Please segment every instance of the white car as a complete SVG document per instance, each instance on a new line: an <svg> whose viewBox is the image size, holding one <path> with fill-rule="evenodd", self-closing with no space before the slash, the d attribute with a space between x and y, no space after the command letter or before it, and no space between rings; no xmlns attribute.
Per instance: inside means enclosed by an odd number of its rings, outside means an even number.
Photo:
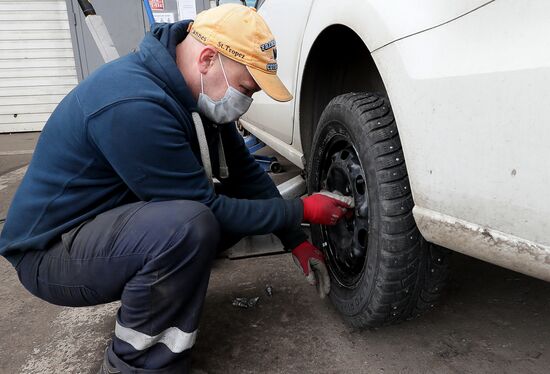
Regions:
<svg viewBox="0 0 550 374"><path fill-rule="evenodd" d="M327 189L354 196L357 208L353 217L335 227L312 227L313 241L325 251L333 282L330 298L348 321L357 326L390 324L410 317L430 308L441 294L448 272L447 252L441 246L548 281L550 277L550 26L550 2L546 0L515 1L511 0L393 0L266 0L257 4L277 39L279 75L295 96L289 103L276 103L262 93L256 95L253 106L241 121L244 127L306 172L309 192Z"/></svg>

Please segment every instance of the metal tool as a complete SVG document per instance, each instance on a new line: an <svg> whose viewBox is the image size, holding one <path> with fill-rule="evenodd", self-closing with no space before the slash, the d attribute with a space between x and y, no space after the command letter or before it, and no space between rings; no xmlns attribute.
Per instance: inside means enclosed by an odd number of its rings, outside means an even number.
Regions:
<svg viewBox="0 0 550 374"><path fill-rule="evenodd" d="M85 17L85 21L99 50L104 61L109 62L116 59L120 56L114 45L107 28L101 16L97 15L95 10L91 3L87 0L77 0L82 10Z"/></svg>
<svg viewBox="0 0 550 374"><path fill-rule="evenodd" d="M277 158L272 156L267 156L252 154L255 152L265 147L266 145L256 137L251 134L250 135L244 136L245 144L249 151L264 170L274 173L278 173L282 171L282 167Z"/></svg>

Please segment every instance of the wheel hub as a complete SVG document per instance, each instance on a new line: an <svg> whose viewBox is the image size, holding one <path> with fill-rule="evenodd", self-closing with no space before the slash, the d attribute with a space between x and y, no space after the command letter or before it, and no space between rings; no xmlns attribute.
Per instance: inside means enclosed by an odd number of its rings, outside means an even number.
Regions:
<svg viewBox="0 0 550 374"><path fill-rule="evenodd" d="M368 233L368 196L365 175L356 152L348 142L336 151L327 153L326 163L328 167L321 181L321 188L331 191L337 191L344 195L353 197L355 201L355 208L351 215L342 219L334 226L322 226L323 237L330 267L337 281L346 287L353 287L358 281L362 273L367 253Z"/></svg>

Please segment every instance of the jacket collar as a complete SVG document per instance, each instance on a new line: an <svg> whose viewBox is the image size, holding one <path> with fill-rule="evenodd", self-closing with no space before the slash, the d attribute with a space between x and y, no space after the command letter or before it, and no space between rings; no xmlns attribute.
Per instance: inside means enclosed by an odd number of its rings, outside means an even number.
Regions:
<svg viewBox="0 0 550 374"><path fill-rule="evenodd" d="M197 104L188 87L183 76L178 68L176 64L176 47L188 34L187 30L190 22L192 22L187 20L170 24L159 24L154 26L149 33L147 33L140 45L140 50L138 53L142 61L152 73L160 79L183 106L184 106L191 112L197 111Z"/></svg>

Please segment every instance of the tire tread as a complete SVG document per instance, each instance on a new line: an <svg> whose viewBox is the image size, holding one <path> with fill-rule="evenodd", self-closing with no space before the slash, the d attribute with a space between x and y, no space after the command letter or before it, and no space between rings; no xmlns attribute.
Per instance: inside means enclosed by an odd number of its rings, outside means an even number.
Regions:
<svg viewBox="0 0 550 374"><path fill-rule="evenodd" d="M360 312L354 315L345 315L348 322L355 327L378 326L396 323L412 318L433 307L444 291L448 272L447 251L425 241L418 230L412 212L414 205L402 147L396 123L388 99L380 95L368 93L349 93L334 98L323 112L337 109L353 113L364 126L364 140L369 150L369 159L373 160L380 203L380 236L377 269L371 299Z"/></svg>

